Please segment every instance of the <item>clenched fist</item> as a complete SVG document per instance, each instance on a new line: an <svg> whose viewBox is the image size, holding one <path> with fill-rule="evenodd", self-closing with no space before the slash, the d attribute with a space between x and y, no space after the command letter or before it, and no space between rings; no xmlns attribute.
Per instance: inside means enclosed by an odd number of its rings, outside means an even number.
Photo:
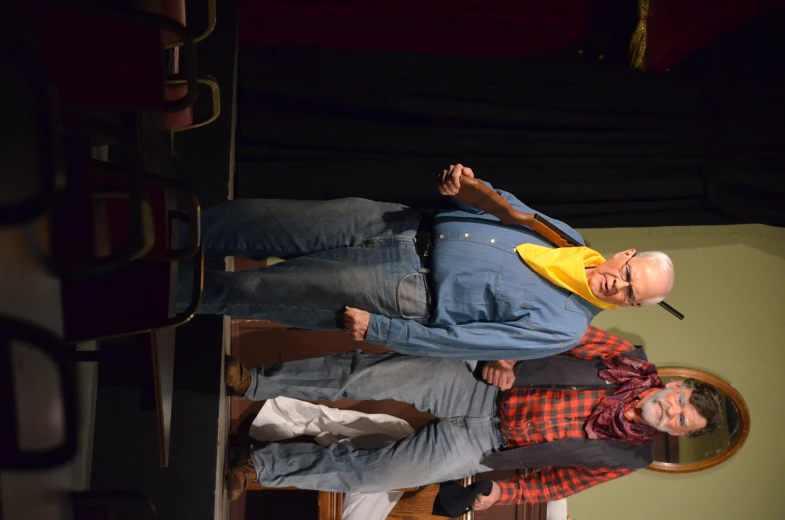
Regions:
<svg viewBox="0 0 785 520"><path fill-rule="evenodd" d="M489 495L485 495L481 494L477 496L474 500L472 504L472 508L477 511L481 510L485 510L493 505L499 500L501 491L499 485L494 481L492 485L492 489Z"/></svg>
<svg viewBox="0 0 785 520"><path fill-rule="evenodd" d="M484 366L482 370L483 379L489 384L497 386L502 390L508 390L513 386L515 379L515 375L513 369L513 364L509 361L489 361Z"/></svg>
<svg viewBox="0 0 785 520"><path fill-rule="evenodd" d="M343 317L343 322L345 330L351 335L354 340L359 341L363 341L367 332L370 320L370 313L366 311L346 306Z"/></svg>
<svg viewBox="0 0 785 520"><path fill-rule="evenodd" d="M450 165L450 169L445 169L439 177L439 193L443 195L452 196L457 194L460 188L460 180L462 175L474 178L473 170L460 164L455 165Z"/></svg>

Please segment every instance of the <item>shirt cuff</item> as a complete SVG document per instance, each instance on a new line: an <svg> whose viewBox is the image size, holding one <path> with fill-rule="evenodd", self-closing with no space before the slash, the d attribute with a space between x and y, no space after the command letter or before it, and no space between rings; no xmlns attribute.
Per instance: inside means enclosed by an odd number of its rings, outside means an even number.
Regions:
<svg viewBox="0 0 785 520"><path fill-rule="evenodd" d="M365 340L367 342L384 346L386 343L388 334L391 324L391 319L387 317L376 314L371 314L368 329L366 333Z"/></svg>
<svg viewBox="0 0 785 520"><path fill-rule="evenodd" d="M512 505L518 503L518 493L519 487L517 484L510 482L497 482L500 488L500 495L496 505Z"/></svg>

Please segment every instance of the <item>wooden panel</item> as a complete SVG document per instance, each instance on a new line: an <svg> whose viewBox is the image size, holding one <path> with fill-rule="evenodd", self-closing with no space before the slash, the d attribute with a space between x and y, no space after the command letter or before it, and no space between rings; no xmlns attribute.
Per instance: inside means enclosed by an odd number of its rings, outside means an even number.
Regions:
<svg viewBox="0 0 785 520"><path fill-rule="evenodd" d="M239 335L236 354L244 364L252 366L262 364L272 364L276 362L304 359L360 349L368 353L383 353L389 351L382 347L352 340L349 335L341 331L314 331L280 328L282 326L268 322L264 325L254 324L253 326L246 320L239 324Z"/></svg>
<svg viewBox="0 0 785 520"><path fill-rule="evenodd" d="M246 516L246 505L247 493L245 493L236 501L230 503L229 520L245 520Z"/></svg>
<svg viewBox="0 0 785 520"><path fill-rule="evenodd" d="M237 256L234 259L234 271L240 271L259 268L267 265L267 261L258 261L243 257ZM247 320L250 321L262 321L260 320Z"/></svg>
<svg viewBox="0 0 785 520"><path fill-rule="evenodd" d="M444 520L444 517L435 516L431 514L436 495L438 494L439 488L439 484L433 484L412 492L408 492L404 494L388 516L386 520Z"/></svg>
<svg viewBox="0 0 785 520"><path fill-rule="evenodd" d="M343 507L343 493L325 492L320 492L318 498L319 515L318 520L341 520Z"/></svg>

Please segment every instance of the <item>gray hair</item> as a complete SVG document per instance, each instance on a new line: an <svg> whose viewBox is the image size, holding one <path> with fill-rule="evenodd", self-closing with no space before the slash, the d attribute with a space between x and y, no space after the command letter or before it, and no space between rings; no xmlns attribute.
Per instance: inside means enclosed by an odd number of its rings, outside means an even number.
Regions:
<svg viewBox="0 0 785 520"><path fill-rule="evenodd" d="M673 287L675 275L673 263L668 255L659 251L648 251L637 253L635 257L646 259L653 261L656 271L663 274L667 280L667 284L666 289L663 295L646 299L641 301L641 305L646 306L654 305L664 300L666 296L670 293Z"/></svg>

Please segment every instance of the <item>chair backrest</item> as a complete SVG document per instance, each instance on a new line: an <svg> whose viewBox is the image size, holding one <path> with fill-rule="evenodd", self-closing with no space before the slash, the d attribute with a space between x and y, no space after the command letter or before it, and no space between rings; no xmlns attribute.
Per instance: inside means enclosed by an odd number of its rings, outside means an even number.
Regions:
<svg viewBox="0 0 785 520"><path fill-rule="evenodd" d="M59 109L50 80L42 70L38 57L25 46L0 37L0 77L4 78L0 85L0 96L7 101L3 109L3 124L0 128L0 169L7 172L0 187L0 225L10 225L34 219L51 207L56 191L64 184L63 177Z"/></svg>
<svg viewBox="0 0 785 520"><path fill-rule="evenodd" d="M50 332L36 325L8 317L2 316L0 320L0 415L3 419L0 423L0 436L4 440L0 445L0 470L38 470L52 468L65 464L76 455L78 448L78 424L74 364L61 340ZM63 418L63 433L61 442L49 448L35 449L24 448L18 427L19 410L17 398L17 390L33 391L37 389L26 389L29 384L34 384L35 378L28 376L29 381L18 381L20 373L14 371L13 358L21 354L13 351L14 345L22 349L32 348L52 362L59 378ZM56 402L56 396L51 396L52 401ZM25 413L31 413L29 409Z"/></svg>
<svg viewBox="0 0 785 520"><path fill-rule="evenodd" d="M57 2L46 2L41 5L37 30L41 41L41 55L48 73L56 87L61 103L65 106L76 108L109 109L161 109L165 106L164 93L164 51L159 27L116 16L108 16Z"/></svg>

